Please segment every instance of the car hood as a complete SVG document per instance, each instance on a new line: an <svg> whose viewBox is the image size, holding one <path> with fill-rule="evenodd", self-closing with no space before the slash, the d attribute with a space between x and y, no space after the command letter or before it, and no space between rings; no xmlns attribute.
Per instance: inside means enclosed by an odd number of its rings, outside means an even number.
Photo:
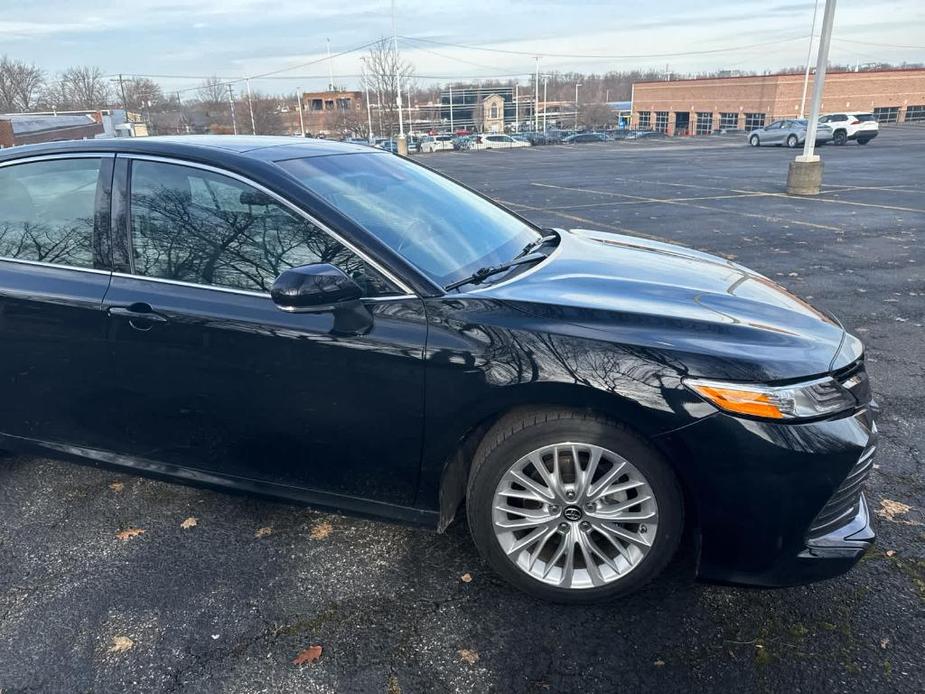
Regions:
<svg viewBox="0 0 925 694"><path fill-rule="evenodd" d="M547 260L514 278L480 290L479 294L492 296L536 318L562 322L605 333L608 339L627 345L637 345L666 354L686 375L741 380L777 381L816 375L847 365L861 355L860 342L847 334L835 318L817 309L760 274L725 259L680 246L624 235L579 229L560 232L561 241Z"/></svg>

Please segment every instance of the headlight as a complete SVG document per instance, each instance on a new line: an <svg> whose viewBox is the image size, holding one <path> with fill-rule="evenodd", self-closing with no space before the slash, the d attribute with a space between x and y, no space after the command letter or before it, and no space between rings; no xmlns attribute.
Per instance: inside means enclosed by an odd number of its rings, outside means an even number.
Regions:
<svg viewBox="0 0 925 694"><path fill-rule="evenodd" d="M730 383L698 379L685 379L684 384L719 409L735 414L775 420L792 420L822 417L853 408L858 403L853 395L833 378L825 377L817 380L785 386L769 386L757 384Z"/></svg>

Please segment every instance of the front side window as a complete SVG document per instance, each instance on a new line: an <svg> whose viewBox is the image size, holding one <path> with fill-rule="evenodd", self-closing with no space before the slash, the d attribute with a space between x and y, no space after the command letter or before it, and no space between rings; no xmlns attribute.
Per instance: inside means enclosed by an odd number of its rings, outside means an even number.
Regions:
<svg viewBox="0 0 925 694"><path fill-rule="evenodd" d="M323 230L290 210L265 193L230 177L187 166L139 160L132 163L131 202L132 255L135 274L207 285L267 292L278 275L288 268L317 263L331 263L350 276L364 289L367 296L382 296L398 292L384 278L354 253Z"/></svg>
<svg viewBox="0 0 925 694"><path fill-rule="evenodd" d="M50 160L11 165L0 168L0 257L43 262L81 267L94 267L93 244L97 189L102 161L98 158Z"/></svg>
<svg viewBox="0 0 925 694"><path fill-rule="evenodd" d="M486 266L508 261L539 236L538 232L522 220L485 199L424 167L390 155L374 153L359 153L331 156L306 157L277 163L313 193L341 212L404 258L439 285L444 286Z"/></svg>

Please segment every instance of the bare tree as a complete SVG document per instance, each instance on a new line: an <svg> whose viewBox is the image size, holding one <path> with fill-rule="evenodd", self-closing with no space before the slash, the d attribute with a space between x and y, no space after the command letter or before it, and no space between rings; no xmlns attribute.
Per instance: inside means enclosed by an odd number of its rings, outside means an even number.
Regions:
<svg viewBox="0 0 925 694"><path fill-rule="evenodd" d="M209 106L214 107L220 104L226 104L228 101L228 85L217 76L212 76L201 83L197 91L198 98L200 102Z"/></svg>
<svg viewBox="0 0 925 694"><path fill-rule="evenodd" d="M391 39L382 38L370 48L366 60L366 70L360 87L369 89L371 99L379 99L373 103L381 103L383 128L388 132L394 134L398 129L398 116L397 97L399 84L403 94L403 108L406 104L407 95L414 86L414 67L407 61L402 58Z"/></svg>
<svg viewBox="0 0 925 694"><path fill-rule="evenodd" d="M250 108L253 107L254 121L256 128L256 134L267 135L284 134L284 129L280 111L280 106L278 98L254 92L251 97L250 106L246 98L242 99L236 106L236 111L238 115L238 122L239 132L246 133L251 130Z"/></svg>
<svg viewBox="0 0 925 694"><path fill-rule="evenodd" d="M61 100L60 106L76 109L91 109L102 108L108 105L111 95L110 87L100 67L80 66L66 69L61 75L59 82L59 96Z"/></svg>
<svg viewBox="0 0 925 694"><path fill-rule="evenodd" d="M123 81L123 88L126 102L123 107L130 110L150 109L159 106L165 102L164 95L159 85L151 79L142 77Z"/></svg>
<svg viewBox="0 0 925 694"><path fill-rule="evenodd" d="M44 72L36 66L11 59L4 54L0 59L0 112L28 111L34 108L44 86Z"/></svg>
<svg viewBox="0 0 925 694"><path fill-rule="evenodd" d="M617 121L617 117L614 111L608 105L601 103L592 103L590 104L582 104L579 109L579 123L583 126L591 129L608 126L615 126Z"/></svg>

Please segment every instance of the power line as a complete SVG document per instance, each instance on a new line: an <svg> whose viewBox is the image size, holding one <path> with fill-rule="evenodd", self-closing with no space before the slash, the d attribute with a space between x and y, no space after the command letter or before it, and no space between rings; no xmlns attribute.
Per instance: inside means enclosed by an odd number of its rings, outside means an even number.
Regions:
<svg viewBox="0 0 925 694"><path fill-rule="evenodd" d="M920 46L900 44L894 44L873 42L833 37L833 40L840 42L845 42L864 45L893 48L910 49L925 50L925 46Z"/></svg>
<svg viewBox="0 0 925 694"><path fill-rule="evenodd" d="M790 42L806 38L802 35L788 38L734 47L669 53L611 55L595 54L576 54L556 53L537 51L526 51L453 43L421 38L405 36L400 37L406 40L450 47L504 54L530 56L579 59L591 59L614 60L678 57L734 52L760 47Z"/></svg>

